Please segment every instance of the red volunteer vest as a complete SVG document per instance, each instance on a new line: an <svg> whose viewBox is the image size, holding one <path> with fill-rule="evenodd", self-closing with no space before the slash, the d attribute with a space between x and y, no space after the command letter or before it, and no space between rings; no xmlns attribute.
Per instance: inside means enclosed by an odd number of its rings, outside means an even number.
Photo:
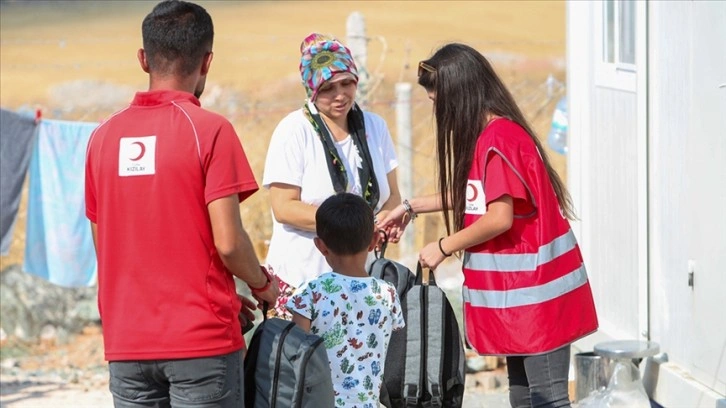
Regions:
<svg viewBox="0 0 726 408"><path fill-rule="evenodd" d="M463 263L464 282L463 293L466 332L469 343L480 354L503 355L529 355L546 353L557 349L595 331L598 326L595 308L581 253L568 221L562 215L555 193L535 144L519 125L506 119L500 119L491 123L479 137L469 177L464 227L469 226L487 211L483 185L486 180L485 167L489 157L497 153L524 184L535 210L532 215L516 216L510 230L492 239L465 251Z"/></svg>

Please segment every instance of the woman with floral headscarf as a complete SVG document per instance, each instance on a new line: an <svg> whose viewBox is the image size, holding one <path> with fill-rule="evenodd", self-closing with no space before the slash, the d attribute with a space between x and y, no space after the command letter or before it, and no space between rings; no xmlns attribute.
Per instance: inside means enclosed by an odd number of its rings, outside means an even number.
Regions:
<svg viewBox="0 0 726 408"><path fill-rule="evenodd" d="M267 262L279 279L281 292L274 314L288 318L292 317L284 306L292 292L305 281L330 270L325 258L314 246L316 209L327 197L340 192L349 192L362 196L380 219L401 202L395 170L398 164L390 133L384 120L376 114L362 111L355 102L358 79L358 71L349 49L336 39L313 32L304 39L300 47L301 54L300 73L308 98L301 108L289 114L279 122L271 138L264 169L263 186L269 190L273 217L273 229ZM398 236L395 225L389 228L394 236Z"/></svg>

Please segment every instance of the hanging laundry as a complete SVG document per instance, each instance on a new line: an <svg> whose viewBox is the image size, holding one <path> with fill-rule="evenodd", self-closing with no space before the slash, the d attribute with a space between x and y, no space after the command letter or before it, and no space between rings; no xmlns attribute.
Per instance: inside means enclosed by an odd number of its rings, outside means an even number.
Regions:
<svg viewBox="0 0 726 408"><path fill-rule="evenodd" d="M36 127L34 118L16 113L5 109L1 109L0 116L0 254L7 255L9 251L12 240L14 226L20 202L23 185L31 154Z"/></svg>
<svg viewBox="0 0 726 408"><path fill-rule="evenodd" d="M69 287L91 286L96 283L97 266L90 225L85 216L84 191L84 174L86 146L91 133L99 124L53 120L42 120L39 125L37 140L32 155L29 172L30 184L29 188L26 247L24 261L24 270L58 285Z"/></svg>

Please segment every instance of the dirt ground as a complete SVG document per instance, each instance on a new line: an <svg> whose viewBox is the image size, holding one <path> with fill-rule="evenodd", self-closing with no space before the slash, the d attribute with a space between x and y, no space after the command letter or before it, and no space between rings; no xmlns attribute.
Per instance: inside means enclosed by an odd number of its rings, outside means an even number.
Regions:
<svg viewBox="0 0 726 408"><path fill-rule="evenodd" d="M70 337L66 343L60 344L55 340L33 343L21 342L14 339L6 339L0 348L0 408L104 408L113 406L112 398L108 388L108 365L103 356L103 341L101 327L89 326L77 335ZM506 370L502 360L488 358L489 368L485 371L467 374L463 408L495 408L508 406ZM452 302L457 303L453 288L460 284L457 263L449 261L437 270L437 283L446 290Z"/></svg>
<svg viewBox="0 0 726 408"><path fill-rule="evenodd" d="M113 406L111 395L108 389L108 373L107 364L103 358L102 334L99 327L90 327L75 337L66 345L46 344L4 344L2 351L2 368L0 372L0 407L26 408L45 407L80 407L97 408Z"/></svg>
<svg viewBox="0 0 726 408"><path fill-rule="evenodd" d="M107 363L103 360L102 337L100 329L96 327L89 327L81 334L73 338L71 343L64 345L37 344L26 348L21 356L7 358L3 355L2 370L0 374L0 407L15 408L44 408L48 407L87 408L113 407L112 397L108 389L108 376ZM506 403L505 367L494 370L467 375L467 386L465 394L465 407L472 408L483 406L494 408L501 406L495 403ZM487 405L481 405L485 400ZM21 347L16 344L13 348Z"/></svg>
<svg viewBox="0 0 726 408"><path fill-rule="evenodd" d="M304 97L298 74L299 42L312 30L345 38L346 20L352 12L361 12L367 24L368 54L367 70L371 73L371 90L367 108L383 116L396 139L394 85L398 82L415 83L416 64L445 42L456 41L468 43L489 57L542 138L546 137L557 97L563 94L563 87L548 97L543 88L548 75L564 84L565 30L564 1L201 1L215 21L215 57L202 104L230 118L242 140L259 181L271 131L284 114L299 107ZM135 90L146 88L147 81L134 56L141 45L140 24L156 1L46 1L0 0L0 105L6 109L41 110L44 118L97 121L126 105ZM10 339L2 339L0 371L0 407L112 407L99 329L91 327L67 344L20 344ZM414 86L412 97L414 194L431 193L435 187L433 176L434 154L431 139L431 105L423 91ZM271 226L266 193L262 190L242 205L242 218L263 259ZM11 264L22 263L25 241L25 200L23 196L9 256L0 257L0 270ZM426 234L439 234L441 224L424 218L425 229L417 230L417 247ZM481 377L481 386L472 385L470 401L478 401L492 379ZM549 151L557 171L566 177L565 158ZM395 246L389 255L398 256Z"/></svg>

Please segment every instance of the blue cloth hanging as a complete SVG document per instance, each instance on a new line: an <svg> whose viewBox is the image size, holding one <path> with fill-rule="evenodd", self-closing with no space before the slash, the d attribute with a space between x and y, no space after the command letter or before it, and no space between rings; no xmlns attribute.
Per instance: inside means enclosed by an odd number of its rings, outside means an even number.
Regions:
<svg viewBox="0 0 726 408"><path fill-rule="evenodd" d="M90 225L85 216L84 185L86 147L91 133L99 124L53 120L42 120L39 126L37 140L33 150L30 164L26 246L23 267L26 272L43 278L57 285L70 287L93 286L97 281L97 266Z"/></svg>

